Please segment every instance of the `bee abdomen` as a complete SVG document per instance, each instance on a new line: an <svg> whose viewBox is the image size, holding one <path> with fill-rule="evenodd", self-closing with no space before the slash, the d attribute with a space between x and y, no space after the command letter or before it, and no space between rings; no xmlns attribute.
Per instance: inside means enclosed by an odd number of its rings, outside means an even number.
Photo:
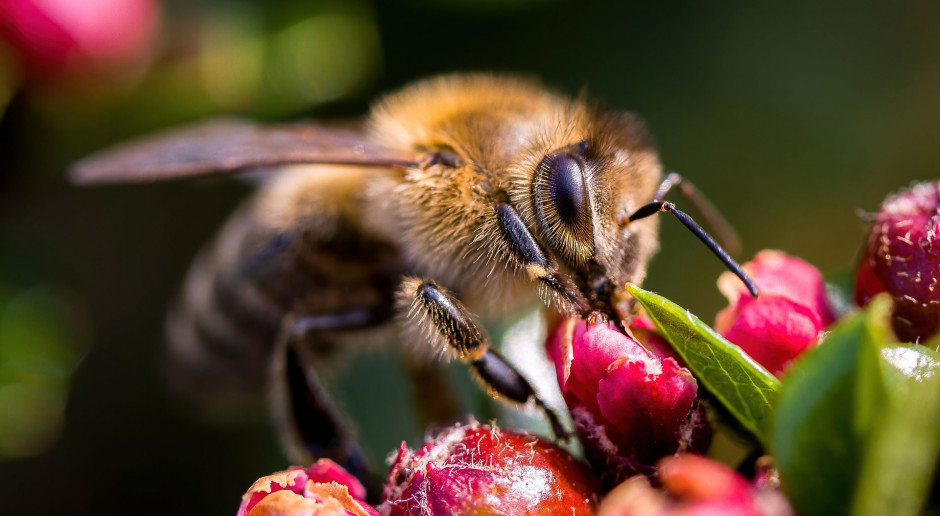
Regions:
<svg viewBox="0 0 940 516"><path fill-rule="evenodd" d="M201 411L209 409L223 416L231 412L245 410L245 404L261 406L269 359L283 318L289 310L289 303L271 296L257 281L256 277L242 271L238 263L226 263L234 260L219 253L220 245L203 252L191 269L180 297L171 309L167 324L169 359L168 374L172 390L182 393L182 398L195 401Z"/></svg>
<svg viewBox="0 0 940 516"><path fill-rule="evenodd" d="M180 298L171 311L167 327L171 386L188 400L195 399L201 411L243 410L243 403L250 398L262 402L273 351L288 314L294 318L311 317L334 324L329 328L318 328L308 341L318 359L340 346L338 334L350 329L380 324L392 317L393 293L400 280L402 267L396 246L363 228L360 222L363 205L359 194L372 173L346 168L320 167L282 174L245 205L227 223L213 244L202 252L190 270ZM368 322L352 322L341 314L370 313Z"/></svg>

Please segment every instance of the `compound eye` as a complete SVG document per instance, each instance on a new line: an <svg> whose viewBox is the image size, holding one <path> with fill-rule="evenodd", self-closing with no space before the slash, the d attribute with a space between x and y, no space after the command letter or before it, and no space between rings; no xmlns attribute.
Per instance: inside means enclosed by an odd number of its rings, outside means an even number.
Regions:
<svg viewBox="0 0 940 516"><path fill-rule="evenodd" d="M546 164L547 174L545 185L548 203L553 207L559 222L569 226L575 225L585 209L587 201L583 174L580 162L572 156L567 154L560 154L550 158Z"/></svg>
<svg viewBox="0 0 940 516"><path fill-rule="evenodd" d="M583 162L579 157L568 153L558 153L546 157L540 164L536 176L535 188L536 208L540 221L551 245L569 259L580 261L589 257L593 247L593 239L592 218Z"/></svg>

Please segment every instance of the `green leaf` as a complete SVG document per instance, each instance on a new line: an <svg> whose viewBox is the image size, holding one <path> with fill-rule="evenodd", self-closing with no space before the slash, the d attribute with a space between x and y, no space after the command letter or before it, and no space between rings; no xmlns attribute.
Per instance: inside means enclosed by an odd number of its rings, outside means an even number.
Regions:
<svg viewBox="0 0 940 516"><path fill-rule="evenodd" d="M689 312L665 298L632 285L627 285L627 290L643 307L697 378L747 430L754 434L766 447L769 442L768 431L773 409L781 388L781 382L737 346L729 342Z"/></svg>
<svg viewBox="0 0 940 516"><path fill-rule="evenodd" d="M848 514L851 507L869 438L884 405L886 395L881 366L880 347L892 340L886 324L890 300L876 298L865 311L844 319L819 346L808 352L794 366L786 378L774 420L773 449L784 490L798 513L804 516Z"/></svg>
<svg viewBox="0 0 940 516"><path fill-rule="evenodd" d="M882 354L888 390L888 403L872 433L860 477L853 513L860 516L891 514L895 516L917 515L921 513L940 454L940 356L927 347L935 348L940 342L935 339L926 346L900 345L883 348Z"/></svg>
<svg viewBox="0 0 940 516"><path fill-rule="evenodd" d="M885 347L881 351L886 379L890 382L902 382L904 388L910 385L906 380L917 381L923 381L935 375L940 367L940 354L934 351L940 344L940 338L935 338L924 345L906 344L897 344Z"/></svg>

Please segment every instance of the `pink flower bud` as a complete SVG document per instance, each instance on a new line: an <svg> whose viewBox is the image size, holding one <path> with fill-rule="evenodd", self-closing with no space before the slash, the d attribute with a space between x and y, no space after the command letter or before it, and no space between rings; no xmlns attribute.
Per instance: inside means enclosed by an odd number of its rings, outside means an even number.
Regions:
<svg viewBox="0 0 940 516"><path fill-rule="evenodd" d="M236 516L379 516L375 509L361 501L365 496L365 490L361 483L341 467L328 459L321 459L308 468L296 467L258 479L244 495Z"/></svg>
<svg viewBox="0 0 940 516"><path fill-rule="evenodd" d="M454 516L483 514L570 515L594 515L597 482L586 467L554 444L533 435L474 424L449 428L413 453L403 443L389 473L384 493L385 502L379 507L386 516Z"/></svg>
<svg viewBox="0 0 940 516"><path fill-rule="evenodd" d="M658 357L663 358L672 358L676 360L679 365L685 367L685 363L668 341L660 332L653 321L645 313L641 313L633 317L629 324L629 328L632 335L642 346Z"/></svg>
<svg viewBox="0 0 940 516"><path fill-rule="evenodd" d="M693 502L716 502L732 506L748 506L751 499L752 488L745 478L726 466L702 456L690 454L667 458L660 462L659 478L663 486L667 491L680 499Z"/></svg>
<svg viewBox="0 0 940 516"><path fill-rule="evenodd" d="M936 333L940 322L940 290L937 286L940 266L940 183L921 183L886 199L874 222L856 278L855 299L860 306L865 304L878 293L887 292L895 299L893 319L894 330L903 342L920 342Z"/></svg>
<svg viewBox="0 0 940 516"><path fill-rule="evenodd" d="M0 33L18 54L30 76L44 78L78 74L94 75L98 72L127 65L146 56L152 48L159 23L158 6L154 0L0 0Z"/></svg>
<svg viewBox="0 0 940 516"><path fill-rule="evenodd" d="M603 469L611 471L617 479L635 472L648 472L658 459L681 450L705 447L710 439L710 432L701 407L696 403L697 383L691 373L656 344L648 348L620 331L611 323L590 324L582 320L569 319L564 321L548 340L548 354L556 366L558 381L579 435L589 456Z"/></svg>
<svg viewBox="0 0 940 516"><path fill-rule="evenodd" d="M688 453L663 459L660 463L658 475L663 490L654 489L643 475L630 478L613 489L603 501L597 516L793 516L793 511L780 493L773 489L753 486L744 478L726 466L701 456Z"/></svg>
<svg viewBox="0 0 940 516"><path fill-rule="evenodd" d="M816 343L822 329L834 322L835 317L829 305L826 286L820 273L816 268L802 260L779 251L762 251L743 267L758 286L760 293L758 298L752 298L738 279L729 272L723 273L718 281L719 288L730 302L730 306L718 313L714 328L731 342L737 345L764 367L777 376L782 376L787 366L801 353Z"/></svg>

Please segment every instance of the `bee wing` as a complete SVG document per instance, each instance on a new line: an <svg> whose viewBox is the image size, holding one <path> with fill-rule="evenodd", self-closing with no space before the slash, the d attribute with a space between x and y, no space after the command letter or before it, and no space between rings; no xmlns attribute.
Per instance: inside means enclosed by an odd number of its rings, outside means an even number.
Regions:
<svg viewBox="0 0 940 516"><path fill-rule="evenodd" d="M414 154L387 149L367 141L358 131L307 124L260 125L233 118L217 118L149 136L108 149L90 156L74 164L69 172L71 181L82 184L117 182L139 182L237 172L252 168L299 163L314 163L405 168L416 166Z"/></svg>

